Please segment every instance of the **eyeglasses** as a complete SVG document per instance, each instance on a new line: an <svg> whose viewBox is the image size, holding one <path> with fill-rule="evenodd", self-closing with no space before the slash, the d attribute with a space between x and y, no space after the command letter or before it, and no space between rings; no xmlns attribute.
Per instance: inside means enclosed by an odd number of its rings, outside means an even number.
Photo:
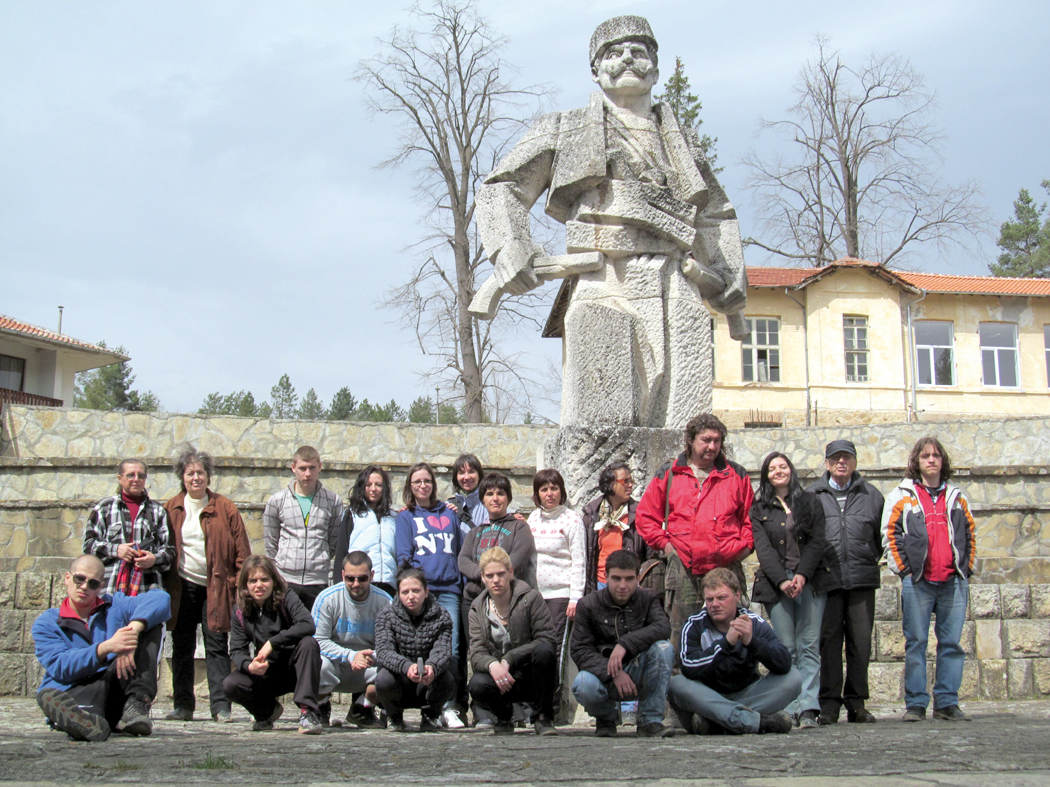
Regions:
<svg viewBox="0 0 1050 787"><path fill-rule="evenodd" d="M98 590L102 585L102 581L95 578L90 578L82 574L75 574L71 576L74 583L77 587L85 585L91 590Z"/></svg>
<svg viewBox="0 0 1050 787"><path fill-rule="evenodd" d="M420 480L415 480L411 481L411 487L418 487L433 486L433 481L429 479L422 479Z"/></svg>
<svg viewBox="0 0 1050 787"><path fill-rule="evenodd" d="M626 479L616 479L615 482L620 484L625 487L633 487L634 483L633 479L630 478Z"/></svg>
<svg viewBox="0 0 1050 787"><path fill-rule="evenodd" d="M370 580L370 575L366 574L364 575L344 575L343 577L345 584L367 584Z"/></svg>
<svg viewBox="0 0 1050 787"><path fill-rule="evenodd" d="M126 473L123 477L129 480L137 480L135 479L144 480L147 478L147 474L143 472L137 473Z"/></svg>

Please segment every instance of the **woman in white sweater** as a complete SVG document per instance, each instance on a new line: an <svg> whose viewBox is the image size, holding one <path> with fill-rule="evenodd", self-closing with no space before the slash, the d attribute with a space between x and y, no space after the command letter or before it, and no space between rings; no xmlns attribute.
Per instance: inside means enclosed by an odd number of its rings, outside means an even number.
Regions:
<svg viewBox="0 0 1050 787"><path fill-rule="evenodd" d="M535 543L537 559L536 568L536 589L545 600L554 622L558 641L562 641L568 619L574 617L576 602L584 595L586 571L586 536L581 516L566 506L567 495L563 478L556 469L543 469L535 475L533 484L534 492L533 499L538 507L530 514L528 521Z"/></svg>

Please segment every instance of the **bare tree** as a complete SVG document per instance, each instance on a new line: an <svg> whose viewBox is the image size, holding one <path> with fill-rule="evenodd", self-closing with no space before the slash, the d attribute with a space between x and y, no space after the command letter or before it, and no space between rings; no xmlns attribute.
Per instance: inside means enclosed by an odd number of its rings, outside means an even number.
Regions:
<svg viewBox="0 0 1050 787"><path fill-rule="evenodd" d="M818 58L804 67L795 89L798 99L786 120L760 122L760 131L778 134L789 142L789 151L764 158L752 151L745 160L751 171L749 183L764 231L764 239L748 238L745 242L777 256L821 267L843 257L864 258L885 264L897 264L922 244L962 244L988 229L988 219L975 181L956 186L946 185L936 175L942 136L930 119L934 99L908 61L899 55L872 55L859 71L844 64L838 52L829 51L826 39L817 38Z"/></svg>
<svg viewBox="0 0 1050 787"><path fill-rule="evenodd" d="M467 313L481 266L489 264L473 230L475 187L498 161L509 139L536 113L541 97L550 93L548 86L514 87L506 78L511 69L500 55L506 40L492 31L478 13L472 1L436 0L430 7L413 7L414 29L395 28L378 55L360 63L356 77L366 85L370 110L395 117L401 132L395 154L380 166L397 167L412 163L418 176L417 197L425 206L430 234L415 247L425 258L405 284L392 290L386 302L400 311L403 324L414 331L422 352L436 357L431 376L451 379L462 396L465 420L477 423L487 417L487 409L506 400L506 392L513 390L519 400L527 400L530 381L523 379L520 359L500 352L500 340L505 334L538 322L536 293L503 304L499 319L485 324Z"/></svg>

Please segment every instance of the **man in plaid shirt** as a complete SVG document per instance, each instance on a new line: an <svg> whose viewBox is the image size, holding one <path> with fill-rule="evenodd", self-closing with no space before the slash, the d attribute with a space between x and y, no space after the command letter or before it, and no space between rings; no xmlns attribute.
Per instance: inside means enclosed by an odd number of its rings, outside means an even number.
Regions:
<svg viewBox="0 0 1050 787"><path fill-rule="evenodd" d="M151 500L146 492L147 466L140 459L124 459L118 467L119 494L102 499L92 510L84 533L83 552L99 558L105 567L105 593L120 592L130 596L162 586L161 573L168 570L175 562L175 548L170 539L170 530L167 515L161 503Z"/></svg>

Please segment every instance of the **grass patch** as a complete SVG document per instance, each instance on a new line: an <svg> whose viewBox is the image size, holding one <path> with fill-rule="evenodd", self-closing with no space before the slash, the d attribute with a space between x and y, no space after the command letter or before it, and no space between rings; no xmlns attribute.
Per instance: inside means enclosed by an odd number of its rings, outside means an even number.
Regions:
<svg viewBox="0 0 1050 787"><path fill-rule="evenodd" d="M236 766L221 756L217 756L209 751L202 760L191 765L192 768L202 770L233 770Z"/></svg>

